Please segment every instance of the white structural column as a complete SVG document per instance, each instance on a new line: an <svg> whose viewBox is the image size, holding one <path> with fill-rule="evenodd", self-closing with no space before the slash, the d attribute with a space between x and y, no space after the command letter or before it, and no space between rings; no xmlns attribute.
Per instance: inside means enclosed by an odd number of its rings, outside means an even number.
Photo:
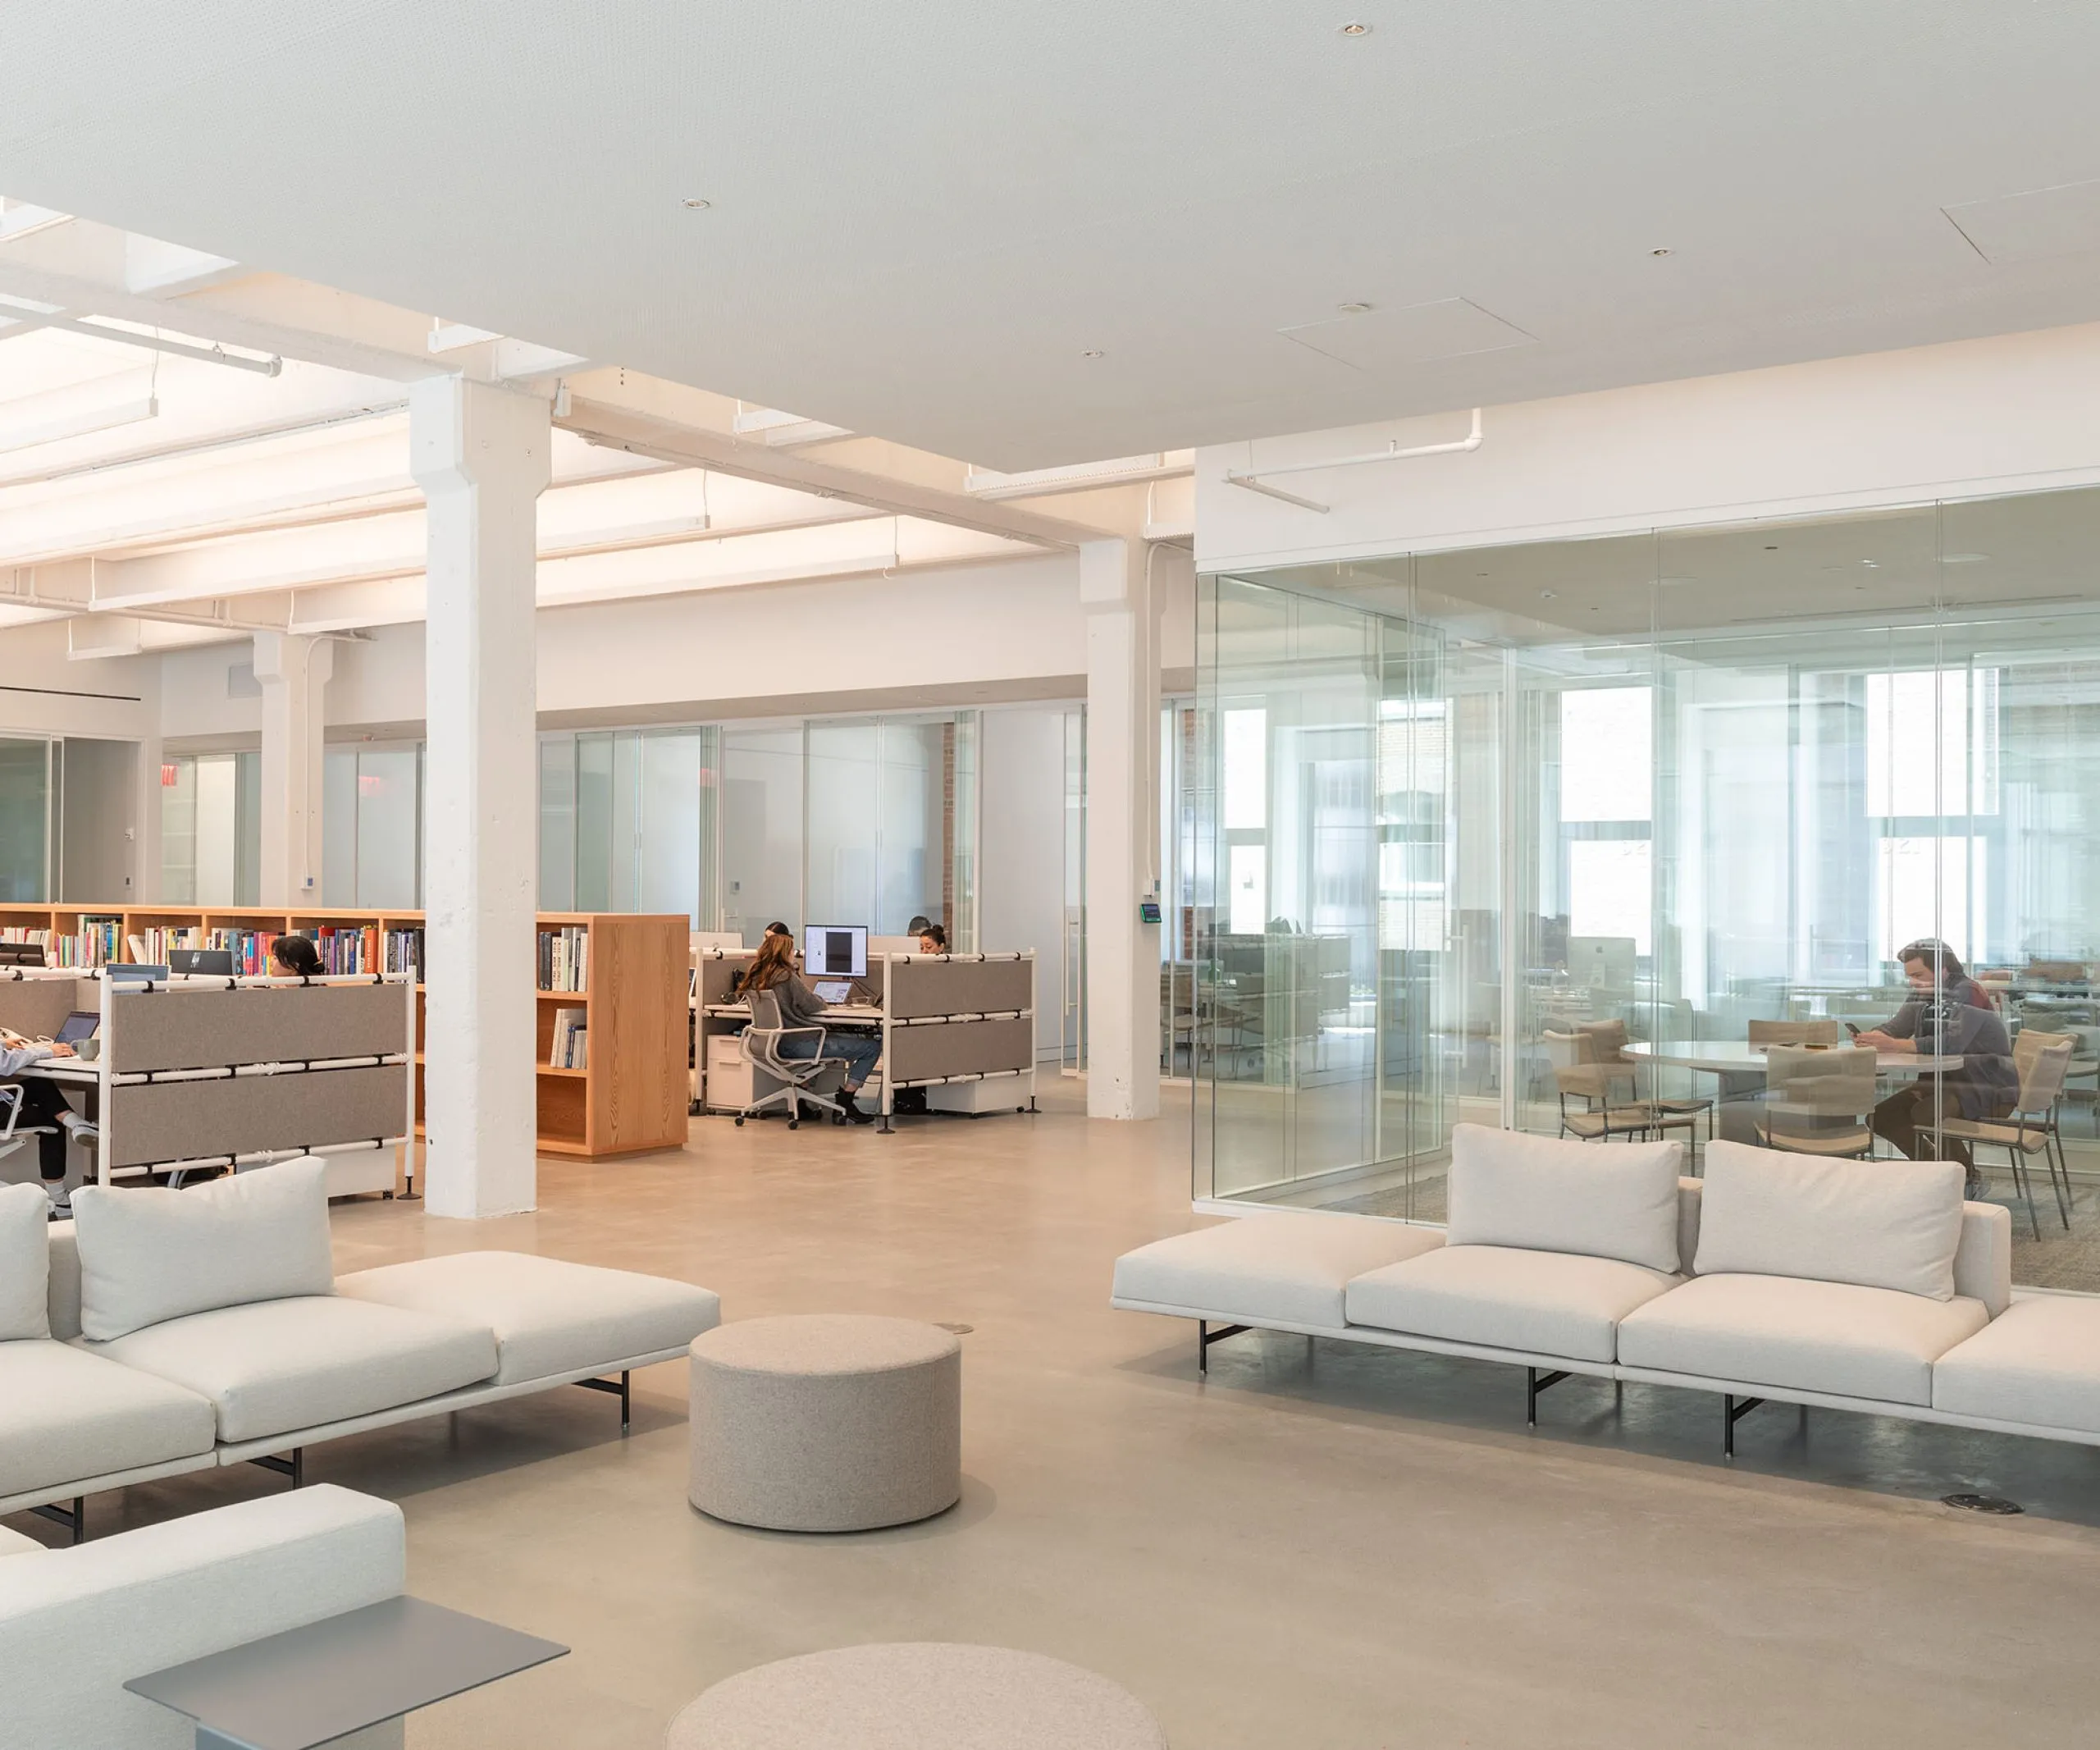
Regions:
<svg viewBox="0 0 2100 1750"><path fill-rule="evenodd" d="M431 1215L472 1219L530 1209L536 1203L535 880L537 863L535 606L536 500L550 480L550 409L546 401L460 377L418 382L410 391L412 470L427 500L427 772L424 844L427 979L426 1193Z"/></svg>
<svg viewBox="0 0 2100 1750"><path fill-rule="evenodd" d="M253 638L253 673L262 688L260 901L264 906L287 907L319 903L322 861L324 689L332 671L333 642L322 637L262 632Z"/></svg>
<svg viewBox="0 0 2100 1750"><path fill-rule="evenodd" d="M1158 898L1157 809L1159 747L1158 624L1144 542L1107 538L1080 546L1080 580L1086 626L1087 690L1085 866L1088 1109L1091 1117L1130 1119L1156 1118L1159 1109L1160 995L1159 925L1141 922L1139 905Z"/></svg>

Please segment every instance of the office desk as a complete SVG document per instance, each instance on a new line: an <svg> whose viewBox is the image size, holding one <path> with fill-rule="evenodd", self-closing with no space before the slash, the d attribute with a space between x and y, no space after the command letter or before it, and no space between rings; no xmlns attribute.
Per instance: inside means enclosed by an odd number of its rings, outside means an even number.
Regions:
<svg viewBox="0 0 2100 1750"><path fill-rule="evenodd" d="M1751 1103L1762 1091L1766 1081L1767 1047L1738 1039L1699 1039L1664 1043L1631 1042L1624 1048L1628 1056L1639 1061L1681 1067L1714 1075L1718 1080L1715 1134L1725 1140L1754 1144L1758 1140ZM1962 1064L1962 1056L1882 1051L1877 1053L1879 1073L1884 1077L1906 1078L1952 1072Z"/></svg>
<svg viewBox="0 0 2100 1750"><path fill-rule="evenodd" d="M875 1004L826 1005L820 1012L819 1020L842 1024L879 1026L884 1016L882 1008ZM749 1021L749 1005L742 1002L705 1005L703 1012L710 1017Z"/></svg>
<svg viewBox="0 0 2100 1750"><path fill-rule="evenodd" d="M73 1059L49 1059L25 1066L14 1072L9 1079L34 1077L67 1084L93 1086L99 1081L98 1071L94 1062Z"/></svg>

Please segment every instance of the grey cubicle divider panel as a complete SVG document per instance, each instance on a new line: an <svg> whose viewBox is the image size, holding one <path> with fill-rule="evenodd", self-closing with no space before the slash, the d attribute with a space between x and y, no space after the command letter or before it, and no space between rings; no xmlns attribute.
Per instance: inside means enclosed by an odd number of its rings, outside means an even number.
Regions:
<svg viewBox="0 0 2100 1750"><path fill-rule="evenodd" d="M274 1152L290 1152L399 1136L404 1129L408 1066L393 1065L117 1084L108 1090L109 1167L112 1169Z"/></svg>
<svg viewBox="0 0 2100 1750"><path fill-rule="evenodd" d="M962 1021L938 1021L890 1028L884 1074L897 1085L1024 1071L1034 1066L1034 1017L1024 1016L999 1020Z"/></svg>
<svg viewBox="0 0 2100 1750"><path fill-rule="evenodd" d="M0 1025L32 1039L52 1037L68 1015L76 1011L97 1011L99 1008L99 993L96 980L66 976L42 976L33 973L26 976L0 976Z"/></svg>
<svg viewBox="0 0 2100 1750"><path fill-rule="evenodd" d="M291 1062L394 1055L408 1050L409 1020L400 984L356 983L179 990L118 985L112 989L112 1037L107 1044L112 1070L119 1075L264 1062ZM396 1134L401 1126L397 1120L384 1134Z"/></svg>
<svg viewBox="0 0 2100 1750"><path fill-rule="evenodd" d="M890 962L890 984L885 1007L892 1021L937 1015L1013 1013L1033 1008L1034 962L1028 957L962 958L894 958Z"/></svg>

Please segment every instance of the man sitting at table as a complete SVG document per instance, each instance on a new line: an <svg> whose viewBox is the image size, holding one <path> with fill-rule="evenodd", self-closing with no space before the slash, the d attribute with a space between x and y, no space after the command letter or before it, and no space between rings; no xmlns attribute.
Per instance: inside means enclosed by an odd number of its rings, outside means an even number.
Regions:
<svg viewBox="0 0 2100 1750"><path fill-rule="evenodd" d="M2017 1094L2018 1080L2006 1030L1987 993L1967 975L1957 957L1942 942L1927 938L1904 946L1898 956L1912 991L1896 1015L1879 1028L1857 1034L1856 1044L1884 1052L1958 1057L1958 1066L1942 1073L1925 1074L1876 1105L1871 1127L1906 1155L1918 1159L1934 1155L1931 1138L1920 1136L1947 1115L1976 1120L2001 1117L2011 1111ZM1966 1195L1977 1196L1984 1188L1967 1144L1948 1137L1941 1143L1938 1157L1960 1161L1966 1174Z"/></svg>

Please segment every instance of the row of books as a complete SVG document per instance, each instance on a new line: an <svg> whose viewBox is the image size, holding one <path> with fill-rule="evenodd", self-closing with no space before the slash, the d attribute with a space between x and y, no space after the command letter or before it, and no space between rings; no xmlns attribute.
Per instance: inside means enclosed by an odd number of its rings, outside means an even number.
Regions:
<svg viewBox="0 0 2100 1750"><path fill-rule="evenodd" d="M370 973L413 973L417 982L423 981L423 931L419 926L381 930L376 926L324 925L300 932L314 940L324 972L332 976Z"/></svg>
<svg viewBox="0 0 2100 1750"><path fill-rule="evenodd" d="M538 987L543 990L580 993L587 990L589 930L582 926L564 926L560 929L538 932Z"/></svg>
<svg viewBox="0 0 2100 1750"><path fill-rule="evenodd" d="M554 1067L579 1070L587 1068L587 1012L585 1008L564 1007L555 1009L549 1062Z"/></svg>

